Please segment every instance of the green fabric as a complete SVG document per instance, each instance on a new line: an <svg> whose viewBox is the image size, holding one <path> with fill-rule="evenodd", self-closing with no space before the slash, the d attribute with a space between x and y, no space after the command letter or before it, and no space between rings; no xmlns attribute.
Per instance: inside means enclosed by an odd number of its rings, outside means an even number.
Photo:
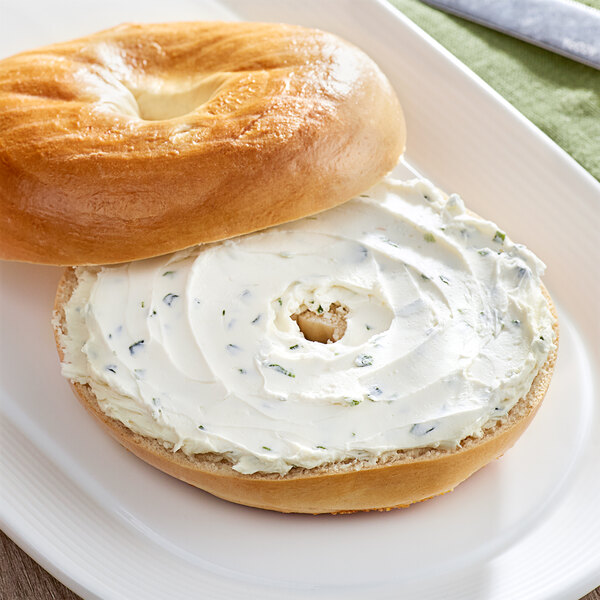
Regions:
<svg viewBox="0 0 600 600"><path fill-rule="evenodd" d="M568 153L595 177L600 180L600 71L460 18L443 13L416 0L389 0L392 4L445 47L497 91ZM600 0L585 0L585 4L600 9Z"/></svg>

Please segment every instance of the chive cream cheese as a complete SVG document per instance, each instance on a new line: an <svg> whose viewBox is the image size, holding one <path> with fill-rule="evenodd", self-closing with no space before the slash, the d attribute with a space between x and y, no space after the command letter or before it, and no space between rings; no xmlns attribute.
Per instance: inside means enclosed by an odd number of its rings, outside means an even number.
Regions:
<svg viewBox="0 0 600 600"><path fill-rule="evenodd" d="M525 247L514 243L496 225L466 212L462 200L454 194L447 198L424 179L402 182L388 178L361 196L321 214L245 236L152 259L108 267L77 269L79 283L66 307L64 376L91 387L102 410L134 431L189 454L212 452L226 454L237 471L285 473L294 466L311 468L328 463L352 459L373 461L395 450L428 447L454 448L467 436L481 436L484 425L503 416L526 394L553 346L552 316L541 290L542 263ZM340 340L327 344L306 340L292 315L302 310L327 311L334 302L347 308L345 333Z"/></svg>

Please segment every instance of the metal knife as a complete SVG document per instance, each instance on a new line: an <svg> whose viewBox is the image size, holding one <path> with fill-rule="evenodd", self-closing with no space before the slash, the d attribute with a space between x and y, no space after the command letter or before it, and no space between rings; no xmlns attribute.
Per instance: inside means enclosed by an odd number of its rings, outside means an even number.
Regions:
<svg viewBox="0 0 600 600"><path fill-rule="evenodd" d="M571 0L421 0L425 3L445 11L539 46L600 70L600 11Z"/></svg>

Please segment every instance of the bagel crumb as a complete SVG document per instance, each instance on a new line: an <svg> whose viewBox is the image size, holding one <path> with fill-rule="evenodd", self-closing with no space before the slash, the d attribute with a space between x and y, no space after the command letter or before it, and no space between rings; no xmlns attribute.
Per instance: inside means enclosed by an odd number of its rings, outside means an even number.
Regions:
<svg viewBox="0 0 600 600"><path fill-rule="evenodd" d="M321 305L314 311L307 308L303 305L303 309L293 314L290 318L296 322L306 340L322 343L333 343L338 341L344 336L347 326L346 316L350 309L337 302L332 303L327 311L323 310Z"/></svg>

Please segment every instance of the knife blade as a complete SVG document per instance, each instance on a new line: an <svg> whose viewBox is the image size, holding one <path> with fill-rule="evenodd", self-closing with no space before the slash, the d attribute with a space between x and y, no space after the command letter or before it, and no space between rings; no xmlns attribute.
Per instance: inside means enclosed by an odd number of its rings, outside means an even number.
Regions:
<svg viewBox="0 0 600 600"><path fill-rule="evenodd" d="M600 11L571 0L422 0L426 4L539 46L600 70Z"/></svg>

